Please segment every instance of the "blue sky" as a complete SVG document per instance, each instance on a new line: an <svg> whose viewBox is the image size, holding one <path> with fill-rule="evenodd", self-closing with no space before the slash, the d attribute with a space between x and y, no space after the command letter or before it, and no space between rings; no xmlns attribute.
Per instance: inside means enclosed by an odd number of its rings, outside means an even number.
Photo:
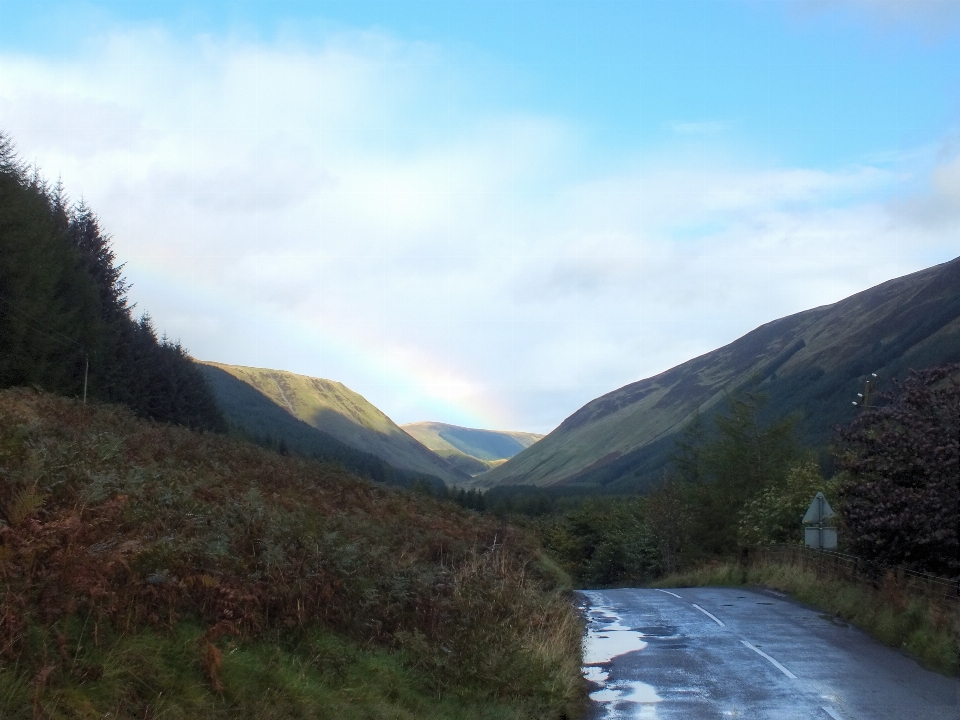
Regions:
<svg viewBox="0 0 960 720"><path fill-rule="evenodd" d="M99 3L5 2L0 37L4 48L46 55L69 54L98 34L115 27L159 24L181 37L209 34L309 46L347 28L378 30L409 41L435 44L466 69L472 83L470 102L501 109L520 108L561 116L581 125L598 145L615 155L625 150L639 152L670 142L676 126L711 128L744 151L782 162L832 165L860 161L886 151L921 145L956 125L960 110L960 37L955 31L957 14L944 3L945 28L936 29L935 13L904 12L905 23L883 2L817 4L774 0L626 0L614 3L597 0L496 0L289 2L151 2L143 0ZM903 6L925 4L923 0L904 0Z"/></svg>
<svg viewBox="0 0 960 720"><path fill-rule="evenodd" d="M12 135L23 155L98 209L134 284L133 298L201 358L286 369L343 380L400 422L422 420L546 431L591 398L721 345L773 318L832 301L886 279L960 256L960 4L936 0L787 0L358 2L0 2L0 127Z"/></svg>

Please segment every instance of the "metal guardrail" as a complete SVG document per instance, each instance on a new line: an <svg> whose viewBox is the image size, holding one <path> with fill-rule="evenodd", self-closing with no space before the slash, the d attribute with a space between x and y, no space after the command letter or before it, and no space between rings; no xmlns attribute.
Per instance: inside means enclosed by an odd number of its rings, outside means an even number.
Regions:
<svg viewBox="0 0 960 720"><path fill-rule="evenodd" d="M869 584L877 589L886 578L892 577L901 586L912 594L922 596L929 600L952 608L960 612L960 578L946 578L867 560L840 552L825 550L813 550L801 546L777 545L761 549L761 555L766 558L782 559L787 557L794 563L814 570L818 577L832 577L845 579L856 583Z"/></svg>

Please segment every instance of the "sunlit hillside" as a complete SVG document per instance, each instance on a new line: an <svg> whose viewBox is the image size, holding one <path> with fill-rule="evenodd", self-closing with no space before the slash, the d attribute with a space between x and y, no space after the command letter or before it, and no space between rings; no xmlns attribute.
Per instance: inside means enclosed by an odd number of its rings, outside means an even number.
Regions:
<svg viewBox="0 0 960 720"><path fill-rule="evenodd" d="M544 435L515 431L497 431L468 428L437 422L420 422L401 425L402 429L438 455L468 474L476 476L498 466L539 440Z"/></svg>
<svg viewBox="0 0 960 720"><path fill-rule="evenodd" d="M278 408L294 418L359 451L375 456L398 469L439 479L449 484L467 483L469 476L429 450L400 428L384 413L358 394L339 382L306 376L284 371L238 366L209 362L200 364L227 419L232 423L256 435L272 432L276 440L283 439L288 430L286 424L274 423L263 415L268 412L273 416ZM274 406L263 409L263 403L254 403L248 399L250 388Z"/></svg>

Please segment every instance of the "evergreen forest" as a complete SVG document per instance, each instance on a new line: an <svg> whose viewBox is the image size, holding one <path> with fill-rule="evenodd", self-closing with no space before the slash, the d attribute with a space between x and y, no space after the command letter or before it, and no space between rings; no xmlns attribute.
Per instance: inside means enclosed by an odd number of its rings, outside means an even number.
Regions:
<svg viewBox="0 0 960 720"><path fill-rule="evenodd" d="M37 169L23 165L10 138L0 133L0 387L28 386L62 395L124 404L141 417L209 430L225 430L225 422L203 376L179 342L158 334L148 314L136 315L128 297L129 286L96 214L84 201L71 202L61 182L51 186Z"/></svg>

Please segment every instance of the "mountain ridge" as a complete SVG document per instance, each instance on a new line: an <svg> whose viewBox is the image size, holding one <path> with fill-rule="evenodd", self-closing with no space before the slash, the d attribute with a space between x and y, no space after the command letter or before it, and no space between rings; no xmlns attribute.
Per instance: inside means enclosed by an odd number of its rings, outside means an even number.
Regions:
<svg viewBox="0 0 960 720"><path fill-rule="evenodd" d="M251 399L247 398L245 411L236 397L245 391L216 373L224 373L253 390L291 417L308 426L359 452L379 458L391 466L402 471L438 478L446 483L455 485L470 482L470 477L430 450L404 431L378 408L341 382L284 371L205 361L201 364L228 419L236 425L256 434L261 423L247 412L264 412L262 404L251 410ZM295 433L300 440L304 428L292 429L289 423L283 423L279 439L285 439L284 434Z"/></svg>
<svg viewBox="0 0 960 720"><path fill-rule="evenodd" d="M728 344L654 376L626 385L589 402L572 414L542 440L482 477L481 485L582 485L621 490L649 486L664 469L679 433L696 410L710 413L727 394L751 390L767 393L771 412L796 410L802 413L798 424L802 441L817 448L826 445L832 426L849 420L849 402L870 372L877 372L884 378L903 376L909 368L960 360L960 263L958 259L883 283L836 302L770 321Z"/></svg>

